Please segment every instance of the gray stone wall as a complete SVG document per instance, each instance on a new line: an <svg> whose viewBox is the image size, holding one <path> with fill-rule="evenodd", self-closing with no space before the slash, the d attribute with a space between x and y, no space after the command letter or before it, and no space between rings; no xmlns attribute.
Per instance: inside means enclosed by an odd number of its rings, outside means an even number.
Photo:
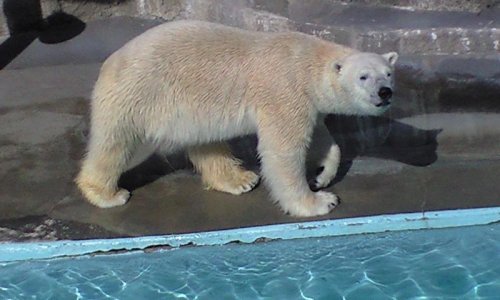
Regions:
<svg viewBox="0 0 500 300"><path fill-rule="evenodd" d="M3 38L1 37L5 37L9 34L8 31L6 20L3 10L4 9L0 9L0 40L1 42ZM3 0L0 0L0 8L3 8Z"/></svg>
<svg viewBox="0 0 500 300"><path fill-rule="evenodd" d="M378 7L384 6L412 10L443 11L458 11L479 13L486 9L500 6L500 0L306 0L308 1L300 0L275 0L271 1L267 0L254 0L255 8L263 9L278 14L286 13L288 6L292 3L299 1L303 2L305 4L311 4L315 5L319 2L329 4L357 4Z"/></svg>
<svg viewBox="0 0 500 300"><path fill-rule="evenodd" d="M330 22L337 19L346 9L356 10L360 8L365 9L360 20L367 20L379 13L379 19L383 21L385 12L380 10L388 9L402 15L393 18L404 20L410 14L436 14L433 19L446 17L446 13L459 15L463 14L465 18L493 12L500 13L499 0L369 0L214 0L40 0L42 15L46 17L56 12L61 11L74 16L85 22L117 16L129 16L163 20L190 19L206 20L252 30L271 31L297 30L360 49L374 51L396 50L404 54L459 54L480 53L493 54L499 52L500 29L497 22L489 26L487 20L483 27L456 21L430 26L420 24L413 27L390 23L386 27L375 24L359 24L355 21L347 22ZM3 10L0 14L0 40L9 34ZM8 0L0 0L1 4Z"/></svg>
<svg viewBox="0 0 500 300"><path fill-rule="evenodd" d="M412 9L424 10L441 11L460 11L480 13L483 10L499 4L499 0L327 0L323 2L331 2L353 4L364 4L374 6L391 6Z"/></svg>
<svg viewBox="0 0 500 300"><path fill-rule="evenodd" d="M59 10L79 18L83 21L88 21L116 16L138 16L138 7L137 0L111 0L107 1L103 0L94 1L90 0L40 0L44 18Z"/></svg>

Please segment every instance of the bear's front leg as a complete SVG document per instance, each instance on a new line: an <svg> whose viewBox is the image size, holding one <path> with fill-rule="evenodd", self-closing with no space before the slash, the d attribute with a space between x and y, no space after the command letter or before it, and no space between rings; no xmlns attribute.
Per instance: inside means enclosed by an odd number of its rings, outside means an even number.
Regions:
<svg viewBox="0 0 500 300"><path fill-rule="evenodd" d="M316 191L326 187L330 184L335 177L340 163L340 155L341 155L339 146L336 144L332 144L328 152L321 162L317 170L315 179L310 182L310 186L313 191Z"/></svg>
<svg viewBox="0 0 500 300"><path fill-rule="evenodd" d="M259 128L259 144L258 148L261 159L262 167L262 173L266 183L269 187L273 199L278 202L283 211L293 216L304 217L318 216L328 214L339 202L337 196L331 193L322 191L314 193L310 189L306 179L306 170L305 161L307 148L311 133L307 128L308 125L304 126L300 124L284 123L280 119L281 126L277 124L266 126L263 128Z"/></svg>

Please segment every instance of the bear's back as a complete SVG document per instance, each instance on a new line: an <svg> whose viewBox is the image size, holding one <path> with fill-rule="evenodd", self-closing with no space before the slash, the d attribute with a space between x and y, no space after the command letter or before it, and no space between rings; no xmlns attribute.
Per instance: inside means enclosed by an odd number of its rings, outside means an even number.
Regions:
<svg viewBox="0 0 500 300"><path fill-rule="evenodd" d="M117 52L126 57L133 57L150 61L160 57L162 61L177 58L187 60L191 55L198 58L214 56L214 55L221 56L225 54L240 55L245 55L243 52L255 45L260 40L265 39L266 34L262 33L248 31L212 23L200 21L189 21L185 20L166 23L152 28L140 35L130 41Z"/></svg>

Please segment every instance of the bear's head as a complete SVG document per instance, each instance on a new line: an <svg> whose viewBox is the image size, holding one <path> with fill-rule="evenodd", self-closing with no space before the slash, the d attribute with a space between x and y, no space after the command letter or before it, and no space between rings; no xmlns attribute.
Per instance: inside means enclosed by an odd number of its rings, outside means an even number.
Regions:
<svg viewBox="0 0 500 300"><path fill-rule="evenodd" d="M392 52L381 55L373 53L359 52L350 55L340 61L334 62L333 66L329 66L331 84L331 104L332 112L355 115L380 115L390 107L393 90L394 74L394 66L397 60L398 56L397 52Z"/></svg>

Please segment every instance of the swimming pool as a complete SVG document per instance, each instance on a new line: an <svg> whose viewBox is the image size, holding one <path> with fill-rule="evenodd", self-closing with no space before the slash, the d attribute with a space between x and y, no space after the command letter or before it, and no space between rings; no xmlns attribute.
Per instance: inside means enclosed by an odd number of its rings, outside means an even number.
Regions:
<svg viewBox="0 0 500 300"><path fill-rule="evenodd" d="M0 299L7 299L121 299L339 299L498 299L500 292L500 224L481 226L332 237L302 239L249 244L232 244L220 246L186 247L171 250L148 253L139 252L116 255L86 256L48 260L40 260L2 263L0 270Z"/></svg>

